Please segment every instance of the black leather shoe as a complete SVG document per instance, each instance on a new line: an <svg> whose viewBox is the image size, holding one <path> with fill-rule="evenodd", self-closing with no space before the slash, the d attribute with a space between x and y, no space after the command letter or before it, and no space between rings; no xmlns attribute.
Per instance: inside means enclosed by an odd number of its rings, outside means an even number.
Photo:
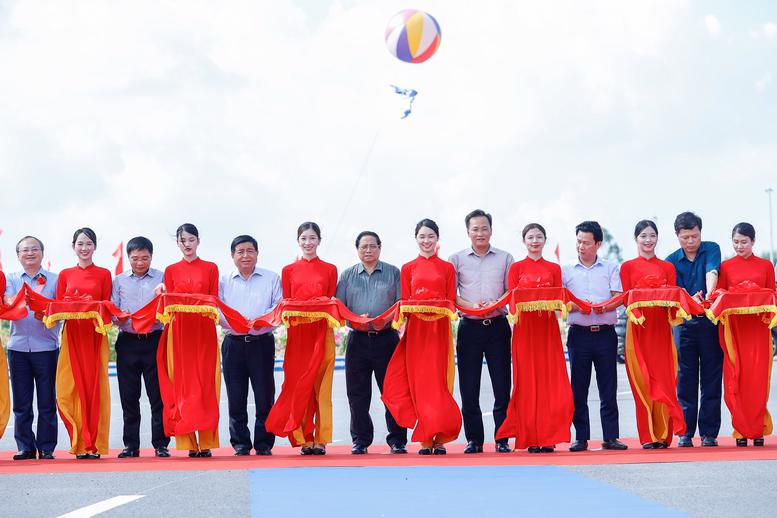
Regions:
<svg viewBox="0 0 777 518"><path fill-rule="evenodd" d="M85 453L83 454L78 454L76 455L76 459L81 460L93 460L100 459L100 454L94 453Z"/></svg>
<svg viewBox="0 0 777 518"><path fill-rule="evenodd" d="M758 438L753 440L753 446L759 447L763 447L764 445L764 438L762 437Z"/></svg>
<svg viewBox="0 0 777 518"><path fill-rule="evenodd" d="M570 445L569 450L571 452L575 452L586 451L588 448L588 444L587 440L577 440Z"/></svg>
<svg viewBox="0 0 777 518"><path fill-rule="evenodd" d="M622 442L617 439L607 440L602 442L602 449L609 450L627 450L628 446Z"/></svg>
<svg viewBox="0 0 777 518"><path fill-rule="evenodd" d="M393 454L407 454L407 450L405 445L391 445L390 449L390 453Z"/></svg>
<svg viewBox="0 0 777 518"><path fill-rule="evenodd" d="M532 446L527 449L528 453L541 453L541 448L538 446Z"/></svg>
<svg viewBox="0 0 777 518"><path fill-rule="evenodd" d="M360 455L367 454L368 450L366 446L360 445L353 445L352 448L351 453L355 455Z"/></svg>
<svg viewBox="0 0 777 518"><path fill-rule="evenodd" d="M702 437L701 445L704 447L716 447L718 446L718 442L716 438L714 437L708 436L704 436L706 437Z"/></svg>
<svg viewBox="0 0 777 518"><path fill-rule="evenodd" d="M169 451L167 447L157 447L159 448L155 448L155 457L164 458L170 457L170 455Z"/></svg>
<svg viewBox="0 0 777 518"><path fill-rule="evenodd" d="M20 451L16 454L13 456L13 460L32 460L36 459L36 452L33 450L29 451Z"/></svg>
<svg viewBox="0 0 777 518"><path fill-rule="evenodd" d="M737 438L736 441L736 446L739 447L746 447L747 445L747 439L745 438Z"/></svg>
<svg viewBox="0 0 777 518"><path fill-rule="evenodd" d="M305 456L309 455L313 455L313 447L311 446L303 446L300 451L301 455Z"/></svg>
<svg viewBox="0 0 777 518"><path fill-rule="evenodd" d="M678 447L684 448L689 447L694 447L691 436L681 436L678 441Z"/></svg>
<svg viewBox="0 0 777 518"><path fill-rule="evenodd" d="M261 456L271 456L272 452L271 448L260 448L255 451L256 455Z"/></svg>
<svg viewBox="0 0 777 518"><path fill-rule="evenodd" d="M644 443L642 444L642 448L648 450L652 449L656 449L655 443L650 442L648 443Z"/></svg>
<svg viewBox="0 0 777 518"><path fill-rule="evenodd" d="M326 451L325 446L314 446L312 449L313 455L325 455Z"/></svg>
<svg viewBox="0 0 777 518"><path fill-rule="evenodd" d="M197 456L201 458L207 458L212 457L212 453L210 449L203 449L205 450L200 450Z"/></svg>
<svg viewBox="0 0 777 518"><path fill-rule="evenodd" d="M654 443L654 449L667 449L669 445L665 442L658 442Z"/></svg>
<svg viewBox="0 0 777 518"><path fill-rule="evenodd" d="M40 450L38 458L42 460L54 460L55 458L54 452L52 451Z"/></svg>
<svg viewBox="0 0 777 518"><path fill-rule="evenodd" d="M445 446L441 444L437 445L434 445L433 450L433 454L436 455L446 455L447 453Z"/></svg>
<svg viewBox="0 0 777 518"><path fill-rule="evenodd" d="M540 449L541 453L553 453L555 450L555 446L542 446Z"/></svg>
<svg viewBox="0 0 777 518"><path fill-rule="evenodd" d="M463 452L463 453L468 454L482 453L483 452L483 448L482 444L479 444L473 441L469 441Z"/></svg>
<svg viewBox="0 0 777 518"><path fill-rule="evenodd" d="M197 450L189 450L188 455L191 458L195 458L199 456L199 451Z"/></svg>
<svg viewBox="0 0 777 518"><path fill-rule="evenodd" d="M118 454L117 458L132 458L139 457L139 450L135 449L127 448L125 448Z"/></svg>
<svg viewBox="0 0 777 518"><path fill-rule="evenodd" d="M243 448L239 448L235 450L234 455L235 456L249 456L250 454L250 449Z"/></svg>
<svg viewBox="0 0 777 518"><path fill-rule="evenodd" d="M507 442L497 442L495 446L495 451L498 453L511 453L512 449Z"/></svg>
<svg viewBox="0 0 777 518"><path fill-rule="evenodd" d="M418 454L421 455L431 455L432 453L432 448L430 447L426 447L419 449Z"/></svg>

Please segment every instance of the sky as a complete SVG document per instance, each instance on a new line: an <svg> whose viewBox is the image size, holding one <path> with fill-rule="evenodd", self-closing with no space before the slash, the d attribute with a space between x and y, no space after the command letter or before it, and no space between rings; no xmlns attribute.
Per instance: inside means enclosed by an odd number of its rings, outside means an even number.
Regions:
<svg viewBox="0 0 777 518"><path fill-rule="evenodd" d="M43 239L53 271L76 264L70 244L74 229L89 225L99 235L95 263L111 268L117 244L139 234L155 243L154 266L161 268L179 259L174 230L183 222L195 223L201 234L200 256L230 270L229 244L235 235L249 233L260 241L260 265L278 271L297 257L296 228L303 220L319 222L324 236L319 256L343 269L357 261L353 240L360 230L377 230L383 241L383 259L398 265L415 258L414 226L422 217L439 223L442 257L468 246L463 217L477 207L494 214L494 245L524 258L520 232L526 223L541 222L548 231L547 259L558 244L562 262L574 261L574 225L593 218L612 232L627 259L637 255L631 231L638 220L653 217L659 225L659 255L666 255L678 246L671 223L679 212L692 209L704 219L703 238L721 243L725 255L731 255L730 229L741 220L756 225L758 252L769 249L768 186L777 189L777 3L664 0L646 2L554 0L538 1L379 0L165 1L138 0L0 1L0 252L5 271L18 270L13 245L27 233ZM408 7L426 11L438 20L443 34L439 51L425 64L405 64L389 54L384 41L385 26L396 12ZM412 114L402 121L403 104L390 85L418 90Z"/></svg>

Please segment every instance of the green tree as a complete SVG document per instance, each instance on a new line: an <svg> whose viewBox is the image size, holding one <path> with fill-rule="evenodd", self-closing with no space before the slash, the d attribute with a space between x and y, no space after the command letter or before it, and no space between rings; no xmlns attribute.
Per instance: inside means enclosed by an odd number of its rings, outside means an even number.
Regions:
<svg viewBox="0 0 777 518"><path fill-rule="evenodd" d="M604 258L619 263L623 263L622 250L610 232L606 228L602 228L603 232L603 238Z"/></svg>

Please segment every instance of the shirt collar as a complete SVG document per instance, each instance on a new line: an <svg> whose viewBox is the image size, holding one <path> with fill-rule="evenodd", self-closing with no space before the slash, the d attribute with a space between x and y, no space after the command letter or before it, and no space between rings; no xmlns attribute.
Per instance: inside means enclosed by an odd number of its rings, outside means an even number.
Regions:
<svg viewBox="0 0 777 518"><path fill-rule="evenodd" d="M153 273L152 275L153 269L149 268L146 273L142 276L138 277L140 276L135 275L134 271L130 270L129 276L127 276L133 278L142 279L148 277L153 277Z"/></svg>
<svg viewBox="0 0 777 518"><path fill-rule="evenodd" d="M575 266L579 266L586 269L592 269L595 267L599 265L603 265L603 263L597 254L594 264L593 264L589 267L588 267L583 264L578 255L578 260Z"/></svg>
<svg viewBox="0 0 777 518"><path fill-rule="evenodd" d="M363 262L359 262L357 266L357 274L360 274L366 271L366 267L365 269ZM382 261L379 260L376 264L375 269L372 271L382 271L382 267L383 265Z"/></svg>
<svg viewBox="0 0 777 518"><path fill-rule="evenodd" d="M478 255L474 248L470 247L470 249L468 255L474 255L480 257L484 257L490 254L495 253L492 246L490 244L489 247L485 254L482 256Z"/></svg>
<svg viewBox="0 0 777 518"><path fill-rule="evenodd" d="M239 270L235 269L232 273L231 278L235 278L240 277L242 278L242 276L239 271ZM254 270L249 278L255 276L253 275L257 275L261 276L261 273L255 265Z"/></svg>

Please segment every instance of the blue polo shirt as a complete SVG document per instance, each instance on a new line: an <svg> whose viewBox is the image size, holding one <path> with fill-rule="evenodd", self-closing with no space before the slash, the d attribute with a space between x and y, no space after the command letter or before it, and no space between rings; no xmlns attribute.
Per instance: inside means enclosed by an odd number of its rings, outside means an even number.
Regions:
<svg viewBox="0 0 777 518"><path fill-rule="evenodd" d="M712 271L720 272L721 252L719 245L713 242L702 241L695 257L693 261L688 260L684 252L681 248L666 257L666 260L674 265L677 276L677 286L684 288L691 296L701 290L706 298L707 293L706 284L706 274Z"/></svg>

